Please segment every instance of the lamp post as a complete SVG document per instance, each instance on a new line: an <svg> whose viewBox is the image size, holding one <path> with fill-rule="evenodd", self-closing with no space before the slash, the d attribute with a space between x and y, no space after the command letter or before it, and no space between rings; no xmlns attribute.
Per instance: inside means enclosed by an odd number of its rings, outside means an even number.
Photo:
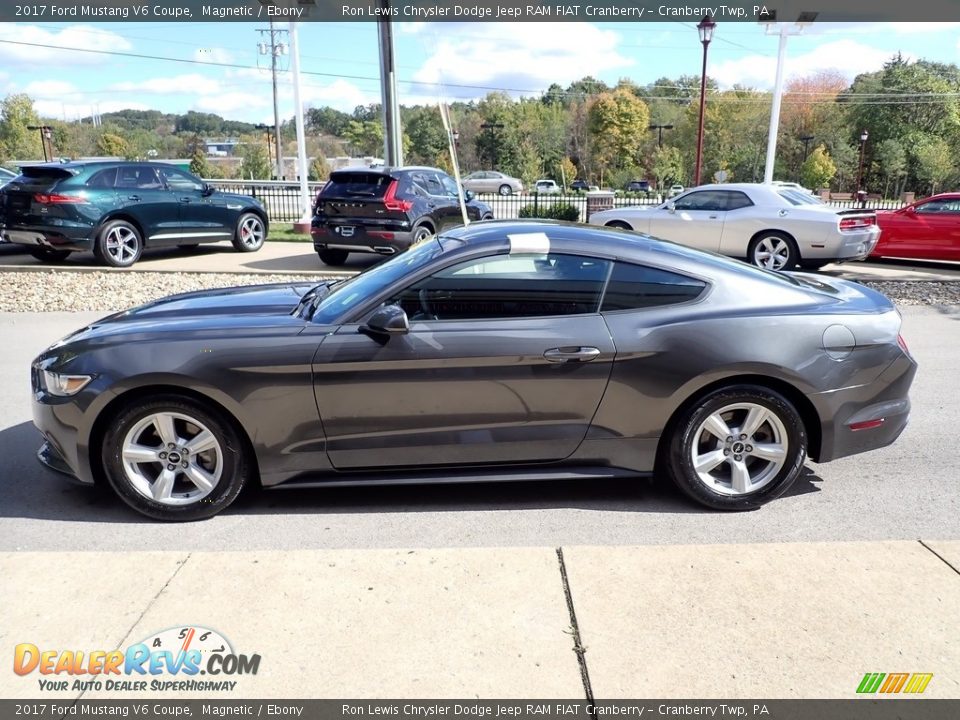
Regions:
<svg viewBox="0 0 960 720"><path fill-rule="evenodd" d="M698 32L703 48L703 54L699 116L696 157L693 186L697 186L700 184L704 127L706 78L707 58L708 47L716 27L716 23L711 20L709 16L705 15L697 26Z"/></svg>
<svg viewBox="0 0 960 720"><path fill-rule="evenodd" d="M860 202L860 207L865 209L866 201L866 193L863 187L863 170L865 146L868 139L868 132L865 128L860 135L860 147L859 164L857 182L857 195Z"/></svg>
<svg viewBox="0 0 960 720"><path fill-rule="evenodd" d="M674 126L671 124L650 124L648 128L650 130L658 130L658 148L662 148L662 133L664 129L671 130Z"/></svg>
<svg viewBox="0 0 960 720"><path fill-rule="evenodd" d="M49 161L49 158L47 148L47 142L51 139L53 127L44 125L28 125L28 130L35 130L40 132L44 158L45 162Z"/></svg>

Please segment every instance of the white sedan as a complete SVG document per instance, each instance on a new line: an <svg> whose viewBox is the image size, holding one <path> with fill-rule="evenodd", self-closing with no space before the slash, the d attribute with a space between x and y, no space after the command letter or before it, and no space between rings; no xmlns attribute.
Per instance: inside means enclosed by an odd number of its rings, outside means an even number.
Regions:
<svg viewBox="0 0 960 720"><path fill-rule="evenodd" d="M591 214L589 224L633 230L688 246L745 259L755 265L774 270L787 270L799 265L806 269L816 269L830 262L861 260L867 257L875 246L880 234L874 210L842 210L814 201L801 202L795 191L762 184L731 183L697 186L658 206L639 206L616 208Z"/></svg>

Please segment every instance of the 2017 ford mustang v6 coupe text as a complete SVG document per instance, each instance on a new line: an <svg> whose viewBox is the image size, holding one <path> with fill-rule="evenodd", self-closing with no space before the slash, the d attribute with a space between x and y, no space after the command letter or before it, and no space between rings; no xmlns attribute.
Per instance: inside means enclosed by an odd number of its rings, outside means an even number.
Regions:
<svg viewBox="0 0 960 720"><path fill-rule="evenodd" d="M779 274L627 231L547 222L492 221L444 232L347 281L234 288L174 296L105 318L70 335L41 354L32 365L35 423L45 438L40 458L85 483L106 483L129 505L154 519L189 520L211 516L227 507L245 486L286 487L527 479L627 477L662 472L694 499L714 509L748 509L778 497L795 481L808 455L819 463L889 445L903 431L909 411L908 391L917 368L899 334L901 318L887 297L854 283L799 274Z"/></svg>

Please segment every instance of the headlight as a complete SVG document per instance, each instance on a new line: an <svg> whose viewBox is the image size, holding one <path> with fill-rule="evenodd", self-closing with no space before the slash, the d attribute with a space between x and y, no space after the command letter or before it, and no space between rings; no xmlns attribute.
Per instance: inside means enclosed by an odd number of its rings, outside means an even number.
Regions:
<svg viewBox="0 0 960 720"><path fill-rule="evenodd" d="M93 378L93 376L87 375L76 375L60 374L44 370L43 371L44 386L49 393L55 396L62 397L66 397L74 395L82 390Z"/></svg>

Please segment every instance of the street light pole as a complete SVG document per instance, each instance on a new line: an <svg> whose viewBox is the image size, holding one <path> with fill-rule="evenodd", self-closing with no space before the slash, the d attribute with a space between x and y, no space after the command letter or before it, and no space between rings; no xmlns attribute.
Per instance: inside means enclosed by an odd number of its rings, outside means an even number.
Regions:
<svg viewBox="0 0 960 720"><path fill-rule="evenodd" d="M671 130L674 126L671 124L650 124L648 128L650 130L658 130L658 148L662 148L662 133L664 129Z"/></svg>
<svg viewBox="0 0 960 720"><path fill-rule="evenodd" d="M700 185L704 128L707 57L708 47L713 35L716 25L706 14L697 26L700 39L703 46L703 55L701 81L700 104L696 155L693 186Z"/></svg>
<svg viewBox="0 0 960 720"><path fill-rule="evenodd" d="M865 147L868 137L868 132L865 128L860 135L860 147L859 164L857 182L857 195L861 208L865 208L866 202L866 193L863 188L863 170Z"/></svg>
<svg viewBox="0 0 960 720"><path fill-rule="evenodd" d="M35 130L40 132L43 153L45 162L49 161L47 146L47 142L52 136L52 127L45 125L35 126L37 125L29 125L28 130Z"/></svg>

